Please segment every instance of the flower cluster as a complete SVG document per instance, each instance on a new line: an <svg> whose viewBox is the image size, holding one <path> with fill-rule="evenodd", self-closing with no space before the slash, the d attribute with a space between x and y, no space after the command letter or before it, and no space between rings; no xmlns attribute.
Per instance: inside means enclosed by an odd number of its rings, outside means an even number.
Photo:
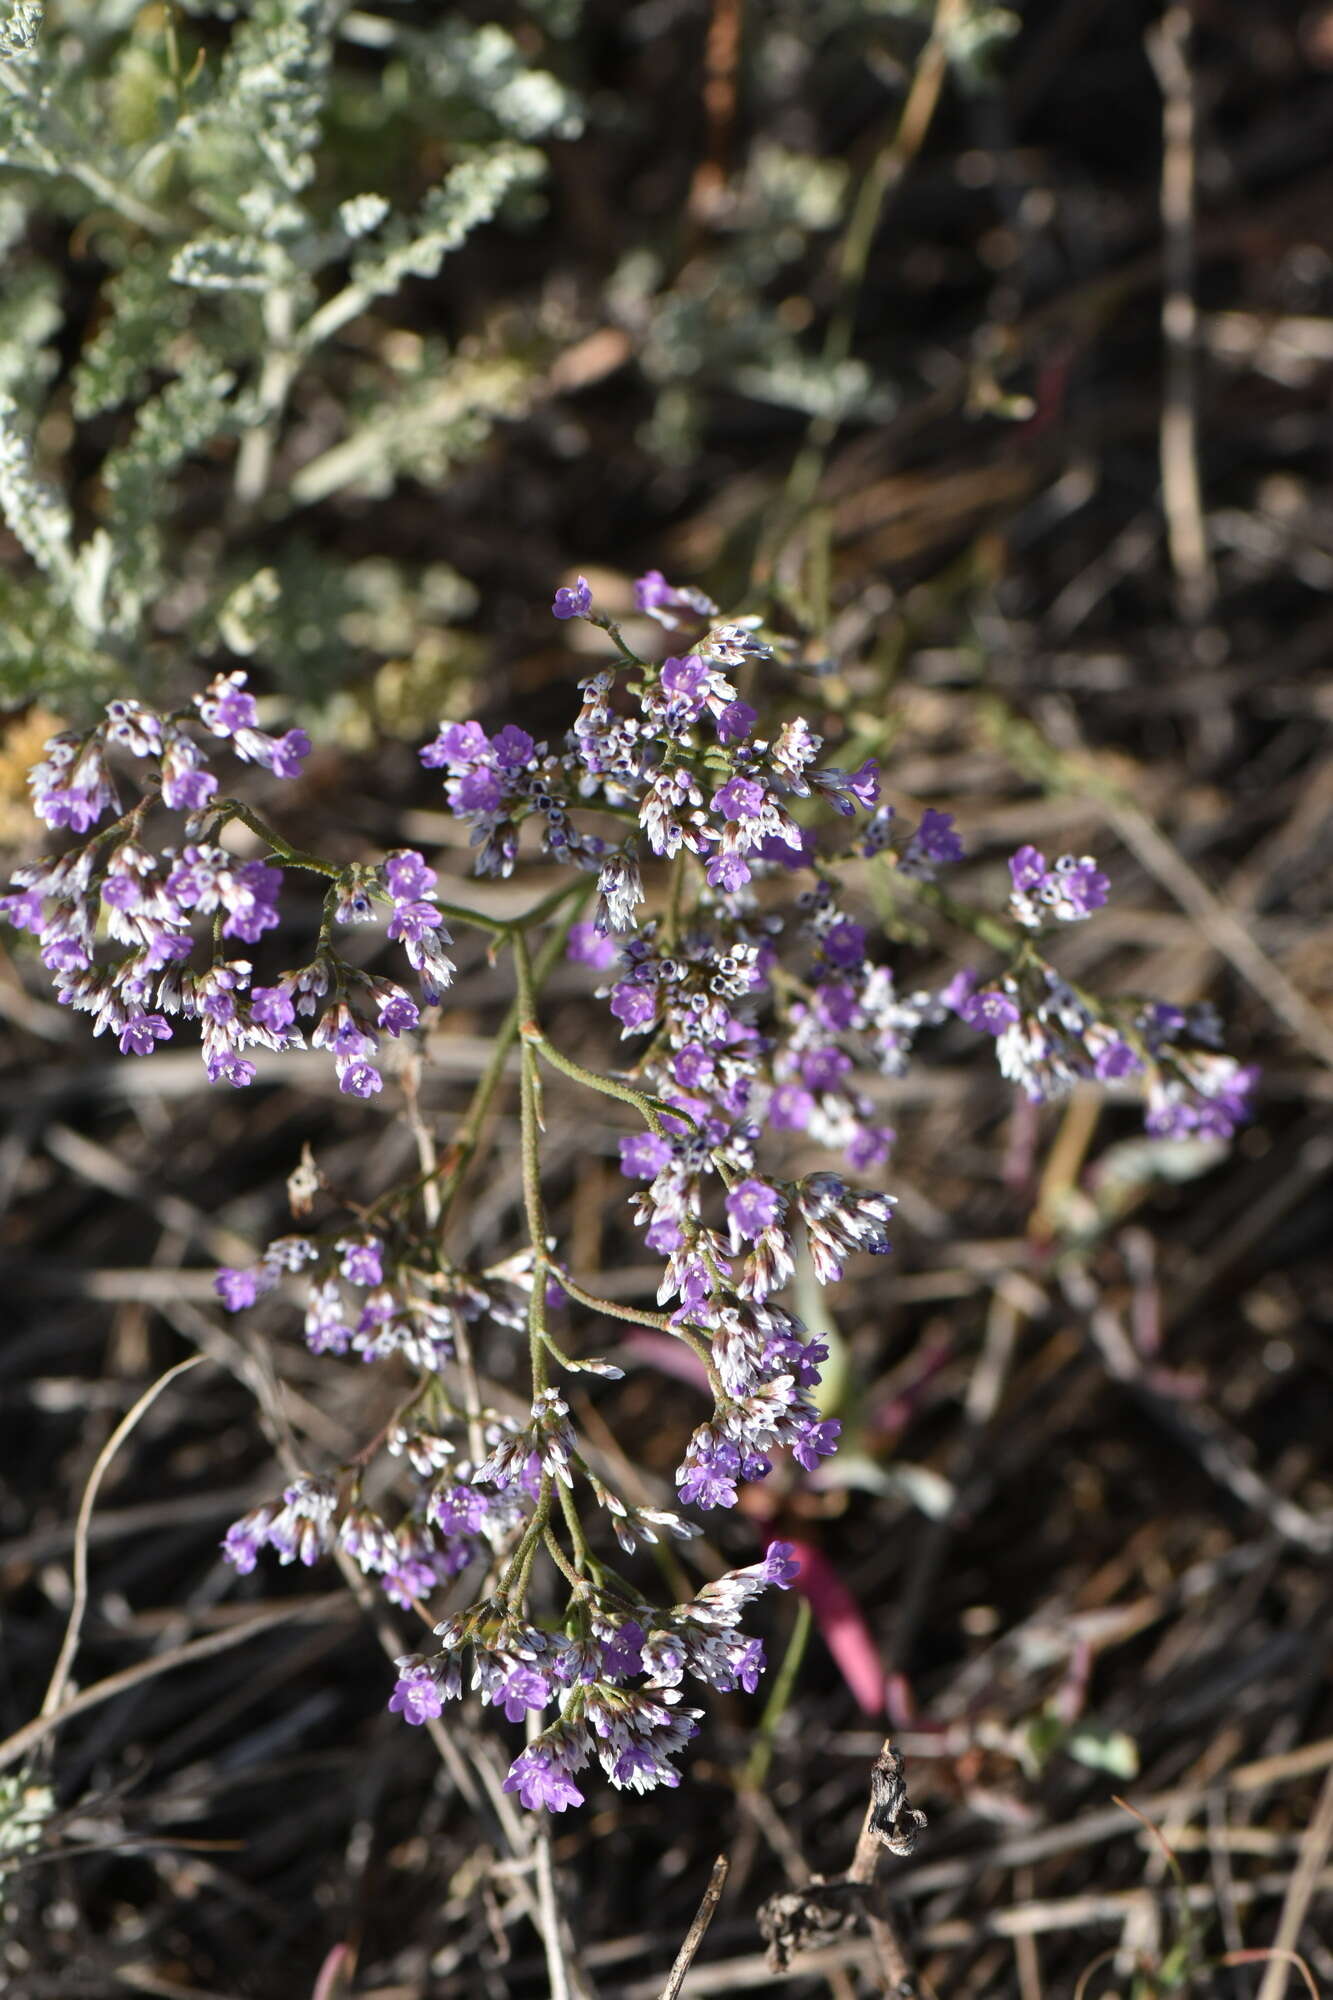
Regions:
<svg viewBox="0 0 1333 2000"><path fill-rule="evenodd" d="M1130 997L1107 1003L1067 980L1041 955L1031 935L1016 942L1009 969L995 982L978 988L971 968L958 974L940 998L970 1028L994 1037L999 1069L1037 1103L1065 1096L1076 1084L1131 1085L1142 1092L1147 1132L1156 1138L1228 1140L1251 1113L1249 1099L1259 1074L1222 1051L1220 1025L1210 1007L1180 1008ZM1107 901L1109 882L1090 857L1061 856L1049 869L1041 852L1026 845L1010 858L1010 913L1029 935L1052 923L1082 922Z"/></svg>
<svg viewBox="0 0 1333 2000"><path fill-rule="evenodd" d="M1009 864L1012 886L1009 909L1015 920L1030 930L1040 929L1051 920L1063 922L1082 921L1107 902L1110 884L1090 856L1061 855L1049 868L1044 855L1032 845L1024 845L1012 857Z"/></svg>
<svg viewBox="0 0 1333 2000"><path fill-rule="evenodd" d="M242 674L219 676L189 709L168 715L120 701L88 735L56 737L32 781L39 812L77 839L66 854L18 870L3 913L35 934L62 1002L88 1011L128 1054L150 1054L181 1017L198 1021L209 1078L248 1084L254 1048L326 1050L347 1096L379 1093L381 1040L409 1034L454 979L445 915L512 953L519 998L454 1147L439 1164L324 1229L276 1238L253 1265L219 1271L215 1289L230 1312L297 1290L310 1351L352 1364L382 1363L415 1384L378 1440L327 1477L300 1476L228 1530L224 1555L243 1574L266 1548L285 1564L338 1552L405 1608L470 1575L472 1603L436 1625L437 1651L404 1656L390 1707L412 1725L434 1720L467 1684L511 1723L554 1709L505 1780L526 1806L560 1810L583 1799L575 1775L594 1762L614 1786L675 1785L675 1760L700 1718L682 1699L684 1681L754 1691L763 1645L738 1629L747 1603L795 1573L783 1543L667 1610L650 1606L600 1556L591 1523L623 1549L700 1532L682 1512L629 1501L580 1439L551 1367L614 1381L614 1361L564 1353L550 1325L571 1303L606 1320L633 1319L682 1344L684 1370L711 1405L682 1440L674 1480L682 1508L730 1509L787 1454L789 1481L816 1471L838 1442L820 1380L828 1353L782 1298L804 1258L819 1285L837 1282L852 1256L887 1252L894 1197L857 1181L886 1165L896 1138L877 1108L874 1079L901 1075L923 1033L957 1022L993 1040L1001 1072L1038 1101L1087 1082L1142 1093L1152 1134L1226 1138L1243 1116L1255 1075L1226 1054L1207 1011L1087 995L1043 957L1044 935L1103 906L1110 885L1093 860L1022 847L1011 859L1008 910L971 924L1006 960L988 981L965 969L940 991L900 986L870 912L866 881L969 920L936 879L965 858L951 815L929 807L905 821L884 798L876 759L830 761L820 731L755 694L777 676L784 642L652 570L636 584L636 606L678 649L658 663L636 657L581 578L556 593L553 615L605 629L620 659L580 683L580 706L559 742L540 741L521 726L447 720L420 754L469 837L479 876L511 876L525 847L565 866L567 884L509 923L440 901L437 872L414 848L340 868L292 848L242 802L221 797L206 755L215 738L280 779L297 775L307 738L265 734ZM542 1205L539 1072L543 1064L636 1112L619 1147L629 1213L661 1269L656 1313L599 1300L562 1263ZM510 1049L519 1060L525 1246L481 1270L448 1261L443 1230ZM528 933L541 930L546 965L560 953L597 973L614 1068L588 1070L545 1037ZM323 922L307 960L260 973L230 947L269 951L288 868L324 878ZM334 932L379 920L415 975L416 992L347 958ZM480 1391L525 1353L531 1380L519 1406L492 1407ZM238 823L263 843L262 854L234 854L223 835ZM185 813L180 843L153 841L149 822ZM120 807L115 764L141 770L135 802ZM570 1588L562 1610L547 1585L561 1575Z"/></svg>
<svg viewBox="0 0 1333 2000"><path fill-rule="evenodd" d="M446 1701L462 1693L465 1654L471 1655L470 1687L514 1722L555 1705L558 1714L515 1759L503 1784L526 1807L561 1811L585 1799L573 1776L595 1757L612 1786L643 1791L680 1783L673 1759L696 1732L701 1711L680 1705L686 1675L718 1690L755 1689L764 1666L763 1643L736 1630L743 1607L770 1585L787 1589L797 1571L789 1544L774 1541L762 1561L724 1575L666 1613L603 1588L586 1594L580 1635L547 1631L485 1604L435 1627L441 1648L430 1657L412 1653L398 1660L399 1678L389 1707L416 1726L439 1716Z"/></svg>
<svg viewBox="0 0 1333 2000"><path fill-rule="evenodd" d="M251 811L221 797L199 733L228 742L236 756L287 780L298 776L311 742L299 728L277 737L258 728L258 709L241 672L218 676L187 710L164 716L134 700L113 701L95 729L55 736L29 778L35 810L47 823L83 836L81 845L16 869L0 910L11 924L34 933L60 1003L91 1015L94 1034L113 1033L123 1054L145 1057L173 1036L175 1019L197 1022L208 1079L245 1087L255 1079L252 1051L306 1047L298 1017L315 1017L308 1045L331 1052L342 1091L364 1097L382 1087L373 1060L382 1033L398 1036L416 1026L420 1009L402 985L347 964L331 945L331 925L373 918L375 901L389 905L388 936L402 943L427 1005L436 1002L454 970L443 949L450 937L434 904L435 873L411 850L389 855L376 871L317 868L331 880L319 946L310 962L262 981L249 958L225 955L228 940L254 948L280 924L281 865L311 865L278 842L268 858L243 858L218 844L223 829L236 821L255 827ZM156 809L186 816L183 840L151 841L147 829ZM133 803L122 807L113 762L126 763L137 780Z"/></svg>

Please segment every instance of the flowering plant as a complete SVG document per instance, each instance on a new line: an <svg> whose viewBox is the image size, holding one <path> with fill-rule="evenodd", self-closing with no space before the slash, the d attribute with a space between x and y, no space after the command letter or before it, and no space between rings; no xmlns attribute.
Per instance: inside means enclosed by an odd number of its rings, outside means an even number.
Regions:
<svg viewBox="0 0 1333 2000"><path fill-rule="evenodd" d="M301 729L269 734L242 672L220 674L190 706L164 715L135 700L113 701L95 729L56 736L30 780L37 813L77 837L66 853L19 867L0 910L36 937L59 998L140 1058L197 1021L208 1079L243 1089L257 1078L256 1054L310 1048L331 1056L340 1091L361 1100L382 1090L385 1048L417 1036L454 981L451 927L476 929L512 960L516 998L453 1143L441 1158L423 1131L420 1174L321 1230L278 1237L251 1266L218 1272L217 1296L235 1313L300 1277L311 1351L392 1366L411 1383L388 1426L346 1465L303 1475L227 1530L223 1553L243 1573L268 1549L287 1565L337 1549L434 1628L435 1648L403 1655L389 1706L410 1724L432 1723L469 1682L511 1722L544 1716L504 1781L526 1806L560 1810L583 1800L577 1776L593 1759L616 1787L676 1785L676 1757L699 1723L684 1685L754 1689L764 1666L761 1641L740 1631L741 1612L769 1585L790 1586L798 1568L783 1541L668 1608L654 1605L609 1561L599 1519L623 1549L700 1533L684 1512L632 1502L576 1433L557 1377L621 1375L614 1361L564 1351L551 1328L560 1308L646 1327L680 1342L713 1402L674 1474L681 1509L727 1509L786 1452L807 1472L836 1449L839 1427L816 1400L828 1349L780 1299L804 1255L821 1286L837 1280L853 1254L887 1252L894 1197L826 1168L787 1173L784 1148L820 1146L860 1177L879 1173L894 1146L865 1082L904 1070L920 1036L955 1021L994 1040L1001 1071L1039 1101L1084 1082L1143 1093L1153 1135L1228 1137L1244 1113L1254 1074L1225 1053L1207 1011L1089 995L1045 957L1047 937L1104 905L1110 884L1092 859L1017 850L1004 912L969 911L938 880L964 853L948 813L898 820L873 757L851 770L830 762L808 718L778 718L792 643L651 572L637 582L637 606L681 650L648 661L596 607L586 579L555 593L554 615L601 628L613 657L581 684L582 705L557 746L516 725L447 722L420 754L470 835L478 875L509 877L526 842L565 870L556 888L510 920L440 898L438 871L414 848L342 866L293 847L248 801L223 792L209 756L222 747L281 781L296 779L311 745ZM655 1312L602 1297L572 1271L546 1216L541 1150L544 1073L626 1105L640 1127L619 1142L630 1213L662 1268ZM480 1270L447 1255L446 1234L485 1116L518 1052L525 1241L504 1261ZM866 917L867 885L889 874L999 954L997 973L961 972L939 991L900 991ZM554 1043L541 1025L544 982L560 955L595 972L623 1053L594 1070ZM286 871L309 870L326 881L319 932L300 963L268 967ZM517 1412L483 1402L476 1356L501 1328L526 1332L528 1380ZM413 980L367 969L346 934L381 920ZM369 1468L399 1460L412 1488L394 1523L367 1496ZM448 1585L452 1607L438 1623L427 1600ZM122 805L125 768L138 778L134 802Z"/></svg>

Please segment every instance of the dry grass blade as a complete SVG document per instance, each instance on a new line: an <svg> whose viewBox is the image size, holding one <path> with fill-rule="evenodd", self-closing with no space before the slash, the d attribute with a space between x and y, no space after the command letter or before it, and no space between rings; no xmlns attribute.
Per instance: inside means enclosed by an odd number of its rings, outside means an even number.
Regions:
<svg viewBox="0 0 1333 2000"><path fill-rule="evenodd" d="M1264 1983L1276 1964L1283 1963L1295 1966L1314 2000L1320 2000L1319 1992L1308 1964L1298 1953L1274 1947L1229 1952L1218 1962L1223 1966L1229 1967L1257 1963L1267 1962L1269 1970Z"/></svg>
<svg viewBox="0 0 1333 2000"><path fill-rule="evenodd" d="M1294 1949L1333 1838L1333 1770L1325 1778L1314 1814L1306 1831L1298 1861L1282 1908L1272 1949L1274 1953L1260 1986L1258 2000L1280 2000L1287 1984L1284 1960L1294 1956Z"/></svg>
<svg viewBox="0 0 1333 2000"><path fill-rule="evenodd" d="M0 1743L0 1771L21 1761L43 1740L64 1723L145 1682L181 1666L201 1661L291 1620L303 1617L346 1615L351 1607L342 1593L332 1593L281 1607L238 1626L184 1643L169 1652L134 1665L93 1684L65 1702L58 1712L36 1717Z"/></svg>
<svg viewBox="0 0 1333 2000"><path fill-rule="evenodd" d="M102 1479L116 1453L157 1398L172 1382L201 1364L207 1356L192 1356L170 1368L142 1394L111 1434L98 1455L85 1486L76 1521L74 1541L72 1602L65 1635L40 1711L41 1718L48 1719L60 1711L79 1640L88 1597L88 1528Z"/></svg>

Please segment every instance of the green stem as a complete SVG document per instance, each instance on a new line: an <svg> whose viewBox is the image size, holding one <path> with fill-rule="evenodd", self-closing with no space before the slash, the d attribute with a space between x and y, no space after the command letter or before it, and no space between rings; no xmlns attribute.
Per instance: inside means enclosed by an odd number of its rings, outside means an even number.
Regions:
<svg viewBox="0 0 1333 2000"><path fill-rule="evenodd" d="M498 1587L500 1593L516 1605L521 1607L536 1550L549 1522L552 1479L550 1473L543 1473L533 1515L506 1567Z"/></svg>
<svg viewBox="0 0 1333 2000"><path fill-rule="evenodd" d="M687 850L680 848L671 865L668 901L662 928L662 945L668 949L675 946L679 933L684 888L688 864Z"/></svg>
<svg viewBox="0 0 1333 2000"><path fill-rule="evenodd" d="M604 631L627 663L639 667L646 664L625 642L618 624L608 617L597 616L588 621Z"/></svg>
<svg viewBox="0 0 1333 2000"><path fill-rule="evenodd" d="M822 361L825 372L831 376L849 358L868 259L885 202L920 149L936 108L947 67L949 31L963 0L936 0L933 22L893 131L870 163L855 194L838 252L837 297L825 334ZM813 501L823 474L828 452L842 421L838 413L822 413L812 419L802 446L793 463L779 507L781 519L766 559L767 574L773 575L786 544Z"/></svg>
<svg viewBox="0 0 1333 2000"><path fill-rule="evenodd" d="M662 1134L662 1116L680 1117L683 1122L692 1126L694 1121L687 1114L677 1111L651 1096L615 1079L604 1077L580 1064L551 1044L535 1022L529 1019L520 1030L525 1045L539 1053L554 1067L591 1090L626 1103L638 1110L654 1133Z"/></svg>
<svg viewBox="0 0 1333 2000"><path fill-rule="evenodd" d="M715 1397L723 1399L725 1392L715 1370L710 1351L706 1343L690 1329L672 1322L668 1315L644 1309L628 1308L590 1293L560 1272L556 1280L567 1294L588 1309L625 1322L666 1333L689 1347L704 1368Z"/></svg>
<svg viewBox="0 0 1333 2000"><path fill-rule="evenodd" d="M317 856L295 848L245 803L236 799L226 799L216 802L211 810L217 814L216 826L218 830L231 819L239 820L267 844L273 856L292 866L300 867L332 879L336 878L344 871Z"/></svg>
<svg viewBox="0 0 1333 2000"><path fill-rule="evenodd" d="M812 1616L809 1601L804 1597L799 1597L793 1629L756 1733L753 1746L740 1777L740 1790L756 1792L762 1790L772 1759L778 1726L789 1705L812 1628Z"/></svg>
<svg viewBox="0 0 1333 2000"><path fill-rule="evenodd" d="M560 1546L553 1531L548 1523L543 1532L543 1543L549 1556L574 1589L578 1589L584 1581L578 1569L570 1563Z"/></svg>
<svg viewBox="0 0 1333 2000"><path fill-rule="evenodd" d="M590 1293L561 1272L557 1280L563 1291L590 1310L634 1324L673 1334L680 1331L671 1324L667 1315L646 1309L628 1308Z"/></svg>
<svg viewBox="0 0 1333 2000"><path fill-rule="evenodd" d="M1028 935L986 912L960 902L933 882L923 881L895 869L889 879L893 889L905 888L920 902L935 910L953 924L967 931L999 952L1012 956L1028 946L1031 941Z"/></svg>
<svg viewBox="0 0 1333 2000"><path fill-rule="evenodd" d="M481 1131L504 1072L507 1059L518 1038L521 1011L516 1001L509 1009L493 1040L488 1061L480 1076L463 1119L443 1162L430 1174L423 1173L404 1186L395 1189L372 1204L369 1213L374 1214L381 1206L413 1198L434 1175L443 1175L440 1193L441 1216L445 1218L474 1157L480 1139ZM561 890L561 899L570 898L572 902L561 923L543 945L533 964L534 983L540 988L563 949L572 924L594 891L595 883L587 880ZM554 900L549 896L521 921L528 922Z"/></svg>
<svg viewBox="0 0 1333 2000"><path fill-rule="evenodd" d="M547 1386L549 1375L546 1335L545 1285L547 1261L547 1225L541 1186L540 1131L540 1078L536 1051L527 1031L535 1022L536 992L531 960L525 935L518 933L513 938L521 1037L520 1137L523 1196L533 1260L528 1322L533 1399Z"/></svg>

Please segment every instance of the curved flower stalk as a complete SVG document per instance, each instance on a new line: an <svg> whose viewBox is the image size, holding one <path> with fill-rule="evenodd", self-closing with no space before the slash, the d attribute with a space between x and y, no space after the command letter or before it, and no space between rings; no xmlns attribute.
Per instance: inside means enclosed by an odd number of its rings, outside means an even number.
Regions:
<svg viewBox="0 0 1333 2000"><path fill-rule="evenodd" d="M547 1716L505 1781L527 1807L576 1805L590 1762L615 1786L675 1785L677 1755L698 1725L685 1684L753 1690L763 1667L762 1643L739 1629L748 1602L796 1573L785 1543L669 1608L650 1604L604 1552L700 1532L684 1512L631 1504L590 1461L552 1371L618 1378L614 1360L563 1351L551 1321L571 1301L605 1322L633 1321L686 1343L713 1403L686 1443L674 1476L681 1509L727 1509L784 1454L809 1471L836 1449L839 1426L816 1402L826 1349L782 1299L803 1243L819 1283L836 1282L853 1256L888 1252L893 1196L850 1180L882 1169L895 1143L863 1086L868 1073L901 1074L923 1034L959 1021L994 1040L1002 1072L1040 1099L1087 1081L1144 1092L1152 1132L1230 1134L1254 1077L1221 1051L1209 1017L1132 999L1104 1003L1065 980L1043 955L1049 934L1095 915L1110 887L1092 859L1017 851L1005 913L967 910L937 880L964 856L949 814L899 825L872 757L853 770L832 762L807 718L776 719L781 642L652 571L637 584L638 605L681 649L655 663L636 656L581 578L552 607L603 629L616 657L581 684L581 705L558 744L517 727L447 722L420 754L470 835L478 875L510 876L525 845L566 867L566 882L507 922L441 900L436 869L410 848L342 868L293 847L242 799L222 795L209 758L220 747L291 780L310 746L301 731L266 734L242 673L218 676L188 709L167 714L119 701L88 734L57 737L31 779L36 810L79 844L19 870L0 910L36 936L59 997L140 1058L195 1020L209 1079L244 1088L256 1077L252 1051L308 1048L331 1056L342 1092L362 1099L380 1090L382 1039L410 1036L453 981L449 925L477 927L514 965L515 1002L445 1160L319 1231L277 1238L251 1266L220 1271L215 1289L231 1312L297 1287L310 1350L348 1363L389 1366L410 1385L389 1425L347 1464L294 1481L227 1531L223 1553L243 1573L266 1551L291 1564L340 1548L398 1604L423 1612L436 1589L471 1578L471 1602L435 1625L436 1649L404 1655L390 1706L411 1725L432 1719L468 1686L512 1722ZM629 1211L662 1268L655 1312L601 1299L569 1271L546 1216L541 1153L543 1077L620 1101L638 1123L619 1143ZM479 1270L450 1261L444 1246L487 1110L518 1050L525 1241L504 1262ZM857 893L872 867L970 929L1005 960L988 982L966 971L939 991L900 991ZM610 1060L593 1070L556 1045L541 1024L543 982L561 953L600 974ZM289 867L325 880L322 923L296 964L281 963L279 899ZM351 962L340 935L378 920L413 984ZM518 1344L528 1355L522 1415L480 1397ZM792 1138L838 1156L827 1168L788 1171ZM223 842L233 824L248 830L263 852L244 860ZM368 1494L399 1494L395 1520Z"/></svg>

